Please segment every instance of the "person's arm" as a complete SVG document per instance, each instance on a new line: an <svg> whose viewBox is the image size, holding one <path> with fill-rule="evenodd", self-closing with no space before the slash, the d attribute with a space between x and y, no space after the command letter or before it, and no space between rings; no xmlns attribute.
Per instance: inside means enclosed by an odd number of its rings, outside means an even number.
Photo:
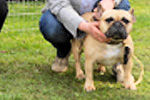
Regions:
<svg viewBox="0 0 150 100"><path fill-rule="evenodd" d="M98 25L99 25L97 21L97 23L93 22L94 23L87 22L75 11L69 1L70 0L48 0L48 2L47 6L50 10L58 19L64 26L75 38L82 37L82 35L86 35L81 32L77 33L78 30L83 31L87 33L88 33L101 42L107 41L106 40L106 38L104 34L98 29Z"/></svg>
<svg viewBox="0 0 150 100"><path fill-rule="evenodd" d="M69 0L46 0L48 1L47 4L48 2L47 6L49 10L50 8L50 10L58 19L71 34L75 37L77 37L77 31L78 27L81 22L85 22L85 20L73 9L72 5L71 5Z"/></svg>

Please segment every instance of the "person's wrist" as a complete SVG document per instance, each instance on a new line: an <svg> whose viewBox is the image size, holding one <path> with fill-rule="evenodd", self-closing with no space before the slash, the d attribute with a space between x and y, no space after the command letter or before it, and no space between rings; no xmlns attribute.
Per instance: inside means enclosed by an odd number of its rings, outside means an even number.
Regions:
<svg viewBox="0 0 150 100"><path fill-rule="evenodd" d="M78 27L79 30L86 32L87 28L87 22L81 22Z"/></svg>

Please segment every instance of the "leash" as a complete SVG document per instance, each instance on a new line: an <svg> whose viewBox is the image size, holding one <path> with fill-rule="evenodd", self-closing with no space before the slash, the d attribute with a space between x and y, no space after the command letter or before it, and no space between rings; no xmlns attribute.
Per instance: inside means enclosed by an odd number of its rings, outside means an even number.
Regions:
<svg viewBox="0 0 150 100"><path fill-rule="evenodd" d="M133 54L133 58L139 63L141 70L138 80L135 82L135 85L139 85L137 84L141 83L142 79L143 81L144 71L144 66L142 62L134 55Z"/></svg>
<svg viewBox="0 0 150 100"><path fill-rule="evenodd" d="M143 81L144 71L144 66L142 62L133 54L132 57L133 55L133 57L140 66L141 71L139 76L137 80L136 82L135 80L135 85L139 85L137 84L141 83L142 79ZM123 41L123 45L126 45L124 43Z"/></svg>

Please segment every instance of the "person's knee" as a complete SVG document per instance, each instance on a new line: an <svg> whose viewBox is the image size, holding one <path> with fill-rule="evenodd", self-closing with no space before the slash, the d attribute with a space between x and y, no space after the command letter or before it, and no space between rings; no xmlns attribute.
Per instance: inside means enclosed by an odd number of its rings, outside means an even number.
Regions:
<svg viewBox="0 0 150 100"><path fill-rule="evenodd" d="M48 11L44 13L41 18L39 24L41 33L42 33L45 38L45 39L49 39L54 40L53 38L55 38L54 35L56 33L56 29L57 25L54 21L55 21L54 18L51 17L53 17L49 11Z"/></svg>
<svg viewBox="0 0 150 100"><path fill-rule="evenodd" d="M120 4L119 4L117 8L120 9L127 10L127 12L130 8L130 4L128 0L122 0Z"/></svg>
<svg viewBox="0 0 150 100"><path fill-rule="evenodd" d="M58 32L58 25L57 24L47 23L49 24L45 23L43 26L41 21L40 23L40 28L42 35L43 33L44 38L50 42L56 42L54 43L58 42L57 43L65 42L63 38L60 33L61 31L60 29Z"/></svg>
<svg viewBox="0 0 150 100"><path fill-rule="evenodd" d="M54 16L48 11L44 13L41 18L40 23L40 30L43 35L45 39L51 42L60 43L64 43L70 41L71 37L71 34L64 28L62 24L59 23L55 17L56 16Z"/></svg>

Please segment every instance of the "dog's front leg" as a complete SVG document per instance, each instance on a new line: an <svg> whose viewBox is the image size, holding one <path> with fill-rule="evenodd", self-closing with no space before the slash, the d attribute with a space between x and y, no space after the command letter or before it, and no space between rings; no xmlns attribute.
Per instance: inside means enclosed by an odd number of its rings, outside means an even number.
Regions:
<svg viewBox="0 0 150 100"><path fill-rule="evenodd" d="M132 56L131 52L130 52L130 48L126 47L125 46L125 50L126 53L125 52L124 58L124 65L123 63L124 71L124 83L123 83L125 87L125 88L133 90L136 90L136 86L134 82L134 76L133 78L131 71L132 73L132 68L133 64L132 60ZM126 52L127 51L129 51L129 52Z"/></svg>
<svg viewBox="0 0 150 100"><path fill-rule="evenodd" d="M76 74L76 78L80 80L84 78L85 78L85 76L81 68L80 59L80 57L82 46L81 42L83 41L78 40L74 40L76 39L72 40L72 51L74 56L75 62Z"/></svg>
<svg viewBox="0 0 150 100"><path fill-rule="evenodd" d="M91 59L86 59L85 63L85 67L86 81L84 87L84 89L88 92L95 90L95 88L93 78L93 63Z"/></svg>

